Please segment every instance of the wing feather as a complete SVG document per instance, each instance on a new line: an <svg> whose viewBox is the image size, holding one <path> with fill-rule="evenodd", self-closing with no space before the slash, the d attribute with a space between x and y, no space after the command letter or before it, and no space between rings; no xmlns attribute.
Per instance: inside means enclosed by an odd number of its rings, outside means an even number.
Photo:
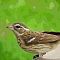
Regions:
<svg viewBox="0 0 60 60"><path fill-rule="evenodd" d="M44 33L56 35L60 35L60 32L42 32Z"/></svg>
<svg viewBox="0 0 60 60"><path fill-rule="evenodd" d="M34 36L35 34L35 39L29 43L32 44L39 44L52 43L60 40L60 38L59 33L54 32L56 33L52 32L54 33L50 32L44 32L40 33L35 33Z"/></svg>
<svg viewBox="0 0 60 60"><path fill-rule="evenodd" d="M34 44L32 45L39 44L44 44L49 43L53 43L57 41L60 41L60 35L59 37L60 31L59 33L55 32L56 33L52 32L54 33L50 32L29 32L31 33L27 33L25 34L26 38L22 39L25 41L26 45L29 45ZM23 35L23 37L24 37L24 36ZM33 38L34 38L34 39L33 40Z"/></svg>

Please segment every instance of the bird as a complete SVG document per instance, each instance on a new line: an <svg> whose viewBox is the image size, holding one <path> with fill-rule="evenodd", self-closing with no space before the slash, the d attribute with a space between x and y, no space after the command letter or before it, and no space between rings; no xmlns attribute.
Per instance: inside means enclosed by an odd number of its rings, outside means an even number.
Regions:
<svg viewBox="0 0 60 60"><path fill-rule="evenodd" d="M12 32L13 30L13 32L17 39L17 41L20 47L25 51L35 54L35 56L33 56L33 60L34 59L38 57L43 57L43 55L44 55L48 52L55 49L56 48L59 43L60 45L60 32L47 32L45 31L41 32L37 32L30 30L27 26L22 23L14 23L6 27L9 28Z"/></svg>

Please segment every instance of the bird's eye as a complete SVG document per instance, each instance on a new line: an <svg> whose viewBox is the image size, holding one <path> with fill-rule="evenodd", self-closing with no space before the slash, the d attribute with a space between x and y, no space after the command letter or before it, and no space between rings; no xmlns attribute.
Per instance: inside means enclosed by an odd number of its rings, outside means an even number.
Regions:
<svg viewBox="0 0 60 60"><path fill-rule="evenodd" d="M23 28L20 26L16 26L16 28Z"/></svg>

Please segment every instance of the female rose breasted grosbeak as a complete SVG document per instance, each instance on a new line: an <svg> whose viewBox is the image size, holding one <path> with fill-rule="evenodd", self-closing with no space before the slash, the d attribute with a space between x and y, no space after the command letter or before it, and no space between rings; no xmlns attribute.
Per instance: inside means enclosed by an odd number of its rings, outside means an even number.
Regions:
<svg viewBox="0 0 60 60"><path fill-rule="evenodd" d="M59 43L60 41L60 32L34 32L28 29L24 24L20 23L15 23L7 27L13 31L17 38L17 41L20 47L26 51L34 53L34 54L39 54L40 57L41 56L42 56L47 52L54 49ZM35 55L37 56L38 56L38 55ZM35 57L35 56L34 55L34 57Z"/></svg>

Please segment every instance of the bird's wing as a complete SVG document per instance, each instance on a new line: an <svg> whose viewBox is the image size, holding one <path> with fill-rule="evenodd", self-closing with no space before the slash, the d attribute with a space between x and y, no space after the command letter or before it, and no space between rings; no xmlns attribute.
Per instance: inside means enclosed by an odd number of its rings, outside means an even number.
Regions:
<svg viewBox="0 0 60 60"><path fill-rule="evenodd" d="M44 32L40 33L35 33L35 37L32 37L28 42L28 44L39 44L42 43L40 44L48 43L52 43L60 40L60 35L59 37L60 33L60 32L56 33L58 32Z"/></svg>
<svg viewBox="0 0 60 60"><path fill-rule="evenodd" d="M42 37L41 39L42 43L46 43L58 41L60 40L60 32L42 32L41 38Z"/></svg>
<svg viewBox="0 0 60 60"><path fill-rule="evenodd" d="M44 33L56 35L60 35L60 32L42 32Z"/></svg>

